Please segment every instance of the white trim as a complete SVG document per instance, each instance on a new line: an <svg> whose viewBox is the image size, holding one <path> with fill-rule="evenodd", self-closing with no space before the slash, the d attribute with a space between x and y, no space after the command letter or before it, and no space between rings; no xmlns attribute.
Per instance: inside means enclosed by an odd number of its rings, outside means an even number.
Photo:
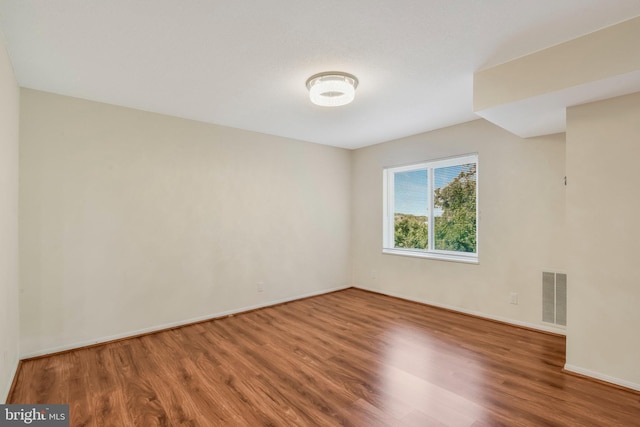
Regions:
<svg viewBox="0 0 640 427"><path fill-rule="evenodd" d="M453 311L478 317L527 328L566 336L566 329L562 327L550 326L525 322L493 315L449 305L439 303L424 299L407 296L399 293L386 291L377 289L372 289L361 286L354 285L355 288L366 290L372 292L403 299L428 305Z"/></svg>
<svg viewBox="0 0 640 427"><path fill-rule="evenodd" d="M5 386L3 393L0 397L0 402L2 402L6 403L12 385L14 381L17 374L17 372L19 364L19 360L17 359L16 359L12 370L13 374L9 376L9 380L8 382Z"/></svg>
<svg viewBox="0 0 640 427"><path fill-rule="evenodd" d="M350 288L352 286L346 285L339 287L331 288L286 298L271 301L263 303L215 313L179 321L112 335L90 340L80 341L71 344L59 346L20 355L20 359L26 359L79 348L140 335L164 330L172 328L223 317L241 313L257 309L264 308L288 302L329 293Z"/></svg>
<svg viewBox="0 0 640 427"><path fill-rule="evenodd" d="M475 163L478 159L478 152L470 153L446 157L442 157L437 159L423 160L416 163L406 163L399 165L383 166L384 169L392 169L396 172L407 172L415 170L424 169L428 167L434 167L443 168L449 166L457 166L466 163Z"/></svg>
<svg viewBox="0 0 640 427"><path fill-rule="evenodd" d="M635 383L625 380L610 376L573 365L569 364L564 364L564 370L570 372L589 377L602 381L634 390L640 391L640 384Z"/></svg>
<svg viewBox="0 0 640 427"><path fill-rule="evenodd" d="M383 248L382 253L386 254L415 257L448 261L475 264L479 264L477 254L472 254L466 255L462 252L458 253L450 251L446 252L442 251L427 251L415 249L401 248Z"/></svg>
<svg viewBox="0 0 640 427"><path fill-rule="evenodd" d="M394 225L394 215L390 214L393 208L390 203L394 198L394 174L389 172L388 169L383 169L383 248L388 247L393 247L393 240L390 240L390 236L393 235Z"/></svg>
<svg viewBox="0 0 640 427"><path fill-rule="evenodd" d="M429 167L427 170L428 175L427 182L427 192L428 214L427 227L428 225L428 244L427 242L428 251L433 253L435 250L435 218L434 214L436 208L434 204L434 189L435 173L434 171L435 167ZM394 248L392 246L388 248ZM478 187L476 184L476 188Z"/></svg>

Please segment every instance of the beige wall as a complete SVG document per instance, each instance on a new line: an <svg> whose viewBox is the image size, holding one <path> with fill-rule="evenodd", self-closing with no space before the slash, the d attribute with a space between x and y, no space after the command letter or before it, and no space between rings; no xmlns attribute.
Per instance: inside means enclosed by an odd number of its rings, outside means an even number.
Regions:
<svg viewBox="0 0 640 427"><path fill-rule="evenodd" d="M19 90L14 75L13 70L0 33L0 401L4 403L18 363L18 333L19 329L18 318L18 175Z"/></svg>
<svg viewBox="0 0 640 427"><path fill-rule="evenodd" d="M640 57L637 53L638 40L640 36L640 17L636 17L623 22L557 45L478 72L474 74L474 112L499 105L537 96L575 86L582 85L595 81L608 79L640 70Z"/></svg>
<svg viewBox="0 0 640 427"><path fill-rule="evenodd" d="M564 186L565 146L563 134L523 140L483 120L471 122L354 151L352 162L352 257L354 285L377 291L544 329L562 331L541 322L541 271L561 271L565 268L563 231L565 211ZM475 152L479 153L479 265L416 258L382 254L382 169L386 166L399 165ZM519 305L510 304L510 292L519 293Z"/></svg>
<svg viewBox="0 0 640 427"><path fill-rule="evenodd" d="M26 355L42 353L195 319L263 305L349 285L350 151L181 119L24 89L21 102L20 204L21 324L21 354ZM257 292L258 281L264 281L265 292Z"/></svg>
<svg viewBox="0 0 640 427"><path fill-rule="evenodd" d="M637 264L638 244L640 237L638 214L640 210L640 174L638 166L640 155L640 93L570 108L567 113L567 172L569 183L567 190L569 301L568 314L567 369L631 387L640 390L640 342L638 331L640 324L640 275Z"/></svg>

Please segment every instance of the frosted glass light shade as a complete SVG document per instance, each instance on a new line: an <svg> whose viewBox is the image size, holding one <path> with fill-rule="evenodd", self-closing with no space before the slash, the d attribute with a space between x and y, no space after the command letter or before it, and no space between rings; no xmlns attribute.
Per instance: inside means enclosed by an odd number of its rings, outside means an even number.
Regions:
<svg viewBox="0 0 640 427"><path fill-rule="evenodd" d="M350 74L339 72L327 72L314 75L309 78L306 83L310 95L310 99L314 104L322 106L340 106L345 105L353 101L355 96L355 90L358 84L357 78Z"/></svg>

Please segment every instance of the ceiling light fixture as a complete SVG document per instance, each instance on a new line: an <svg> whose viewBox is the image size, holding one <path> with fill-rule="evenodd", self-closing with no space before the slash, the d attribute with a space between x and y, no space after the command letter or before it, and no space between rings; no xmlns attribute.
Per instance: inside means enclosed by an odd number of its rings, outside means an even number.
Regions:
<svg viewBox="0 0 640 427"><path fill-rule="evenodd" d="M345 105L353 101L358 83L358 79L354 76L350 74L341 72L324 72L313 75L307 79L306 84L309 91L310 99L316 105L333 107Z"/></svg>

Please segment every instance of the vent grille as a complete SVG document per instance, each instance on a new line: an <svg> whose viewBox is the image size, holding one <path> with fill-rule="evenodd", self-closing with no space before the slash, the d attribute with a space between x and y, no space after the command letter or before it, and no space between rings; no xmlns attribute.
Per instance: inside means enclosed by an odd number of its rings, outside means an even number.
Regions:
<svg viewBox="0 0 640 427"><path fill-rule="evenodd" d="M542 320L545 322L566 326L567 320L567 275L562 273L542 272Z"/></svg>

